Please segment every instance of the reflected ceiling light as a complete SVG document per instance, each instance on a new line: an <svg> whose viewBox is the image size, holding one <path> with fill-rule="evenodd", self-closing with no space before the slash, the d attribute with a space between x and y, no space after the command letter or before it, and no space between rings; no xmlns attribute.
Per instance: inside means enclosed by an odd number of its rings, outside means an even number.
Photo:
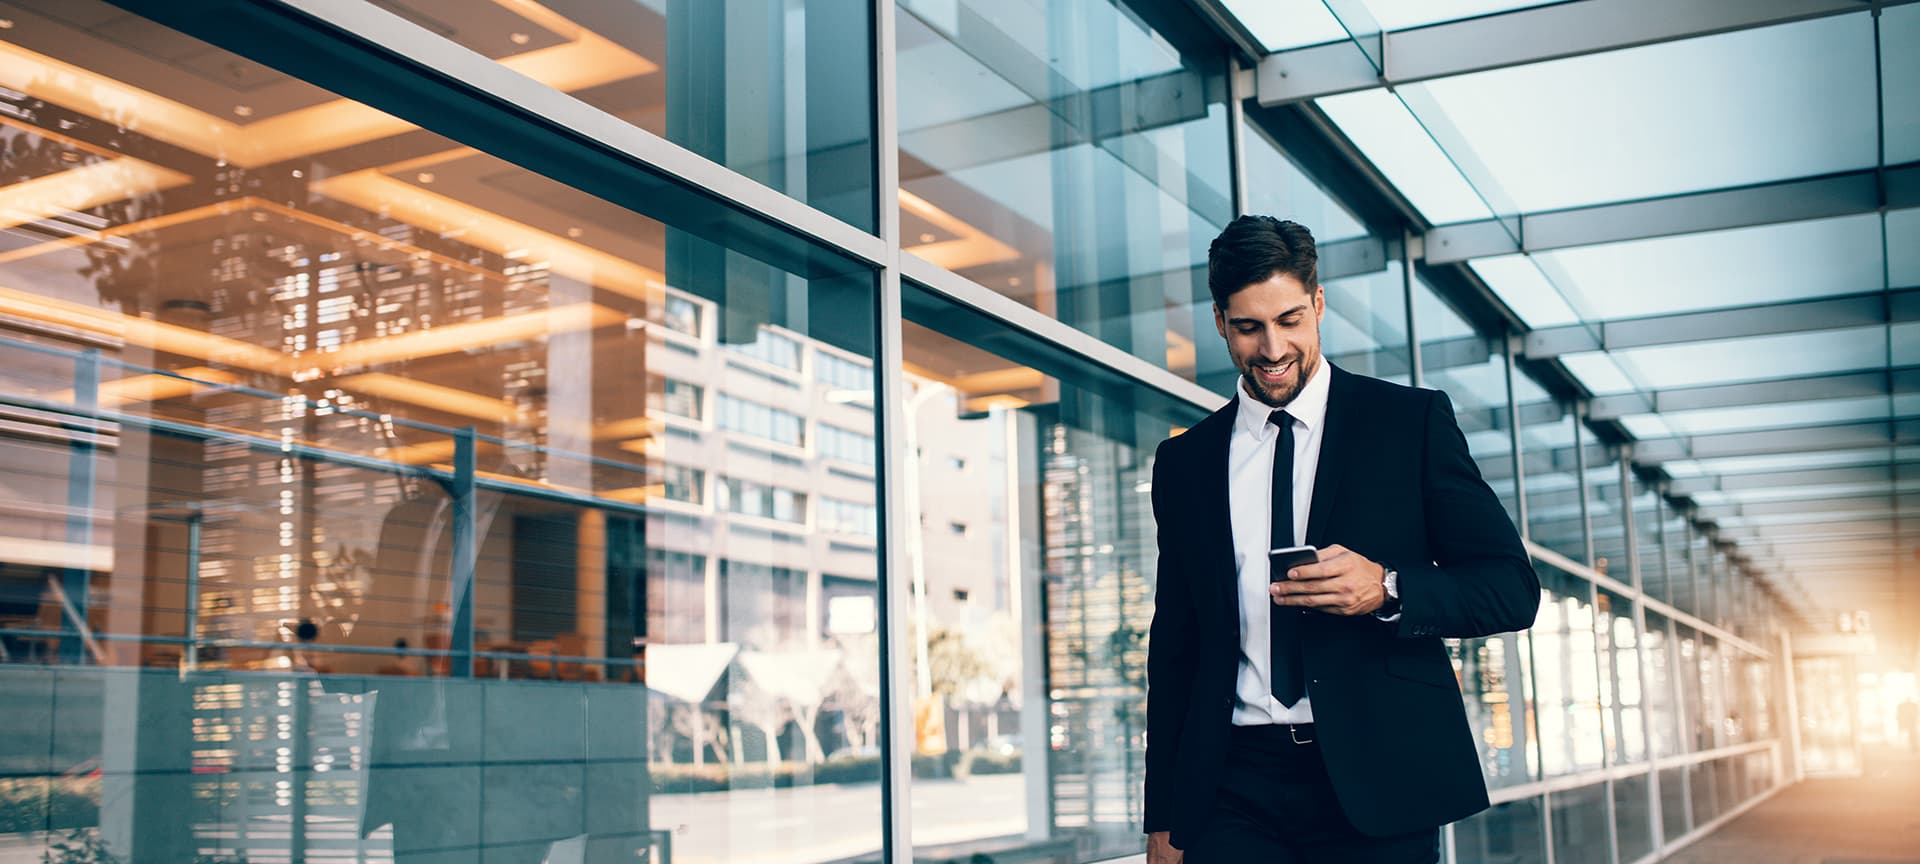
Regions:
<svg viewBox="0 0 1920 864"><path fill-rule="evenodd" d="M526 414L509 401L463 390L382 373L369 373L334 379L337 386L367 395L397 400L443 412L485 421L505 423L526 421Z"/></svg>
<svg viewBox="0 0 1920 864"><path fill-rule="evenodd" d="M128 157L91 164L0 187L0 229L89 209L108 203L184 185L192 179L186 175Z"/></svg>
<svg viewBox="0 0 1920 864"><path fill-rule="evenodd" d="M593 440L607 440L615 438L647 438L657 434L663 425L659 419L642 416L612 421L595 426L593 430Z"/></svg>
<svg viewBox="0 0 1920 864"><path fill-rule="evenodd" d="M1017 366L1008 368L974 373L957 377L948 382L965 394L976 394L1039 389L1045 385L1048 376L1030 367Z"/></svg>
<svg viewBox="0 0 1920 864"><path fill-rule="evenodd" d="M379 449L375 454L391 461L407 464L420 464L450 459L455 453L456 445L452 439L438 439L415 444Z"/></svg>
<svg viewBox="0 0 1920 864"><path fill-rule="evenodd" d="M956 239L909 246L904 249L940 267L955 271L980 265L1014 260L1021 257L1019 251L909 191L901 189L898 194L900 207L954 235Z"/></svg>
<svg viewBox="0 0 1920 864"><path fill-rule="evenodd" d="M621 442L618 446L621 450L652 458L658 458L661 454L663 447L660 437L645 437Z"/></svg>
<svg viewBox="0 0 1920 864"><path fill-rule="evenodd" d="M471 349L484 349L504 343L623 324L626 316L609 308L589 303L578 303L553 308L441 326L396 335L349 343L331 353L306 356L292 360L306 366L323 366L336 370L372 366Z"/></svg>
<svg viewBox="0 0 1920 864"><path fill-rule="evenodd" d="M430 192L387 175L385 167L346 174L314 182L313 191L372 212L380 213L444 236L457 236L461 242L521 260L546 263L554 272L651 304L663 303L666 287L663 274L620 257L547 232L438 193Z"/></svg>
<svg viewBox="0 0 1920 864"><path fill-rule="evenodd" d="M632 503L645 503L651 499L665 498L665 484L654 484L646 486L622 488L599 493L599 497Z"/></svg>
<svg viewBox="0 0 1920 864"><path fill-rule="evenodd" d="M968 412L984 412L996 409L1012 410L1026 407L1032 403L1027 400L1004 394L989 395L966 400L965 407Z"/></svg>
<svg viewBox="0 0 1920 864"><path fill-rule="evenodd" d="M8 43L0 43L0 79L21 92L140 132L146 136L248 168L342 148L416 129L415 125L351 100L337 99L256 122L238 124L96 72ZM523 0L495 0L503 6L563 36L569 41L499 59L503 66L564 93L653 73L659 65L534 3Z"/></svg>

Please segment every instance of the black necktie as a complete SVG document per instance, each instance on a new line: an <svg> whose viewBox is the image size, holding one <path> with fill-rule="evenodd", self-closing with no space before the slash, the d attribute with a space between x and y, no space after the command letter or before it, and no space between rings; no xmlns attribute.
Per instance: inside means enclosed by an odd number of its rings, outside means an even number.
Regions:
<svg viewBox="0 0 1920 864"><path fill-rule="evenodd" d="M1273 696L1289 709L1305 696L1305 683L1299 633L1299 608L1270 606L1271 689ZM1293 490L1294 436L1291 416L1285 410L1274 410L1268 420L1278 427L1273 463L1271 501L1270 550L1294 546ZM1272 578L1284 578L1285 574L1275 573Z"/></svg>

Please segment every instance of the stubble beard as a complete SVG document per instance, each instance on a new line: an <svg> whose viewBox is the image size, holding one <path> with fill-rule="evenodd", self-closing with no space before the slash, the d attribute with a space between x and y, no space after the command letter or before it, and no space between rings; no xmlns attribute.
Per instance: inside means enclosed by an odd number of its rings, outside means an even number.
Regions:
<svg viewBox="0 0 1920 864"><path fill-rule="evenodd" d="M1264 404L1277 409L1286 407L1298 396L1309 376L1316 372L1321 358L1316 353L1310 357L1305 355L1294 363L1291 374L1283 390L1274 390L1261 383L1253 370L1255 364L1250 360L1242 366L1242 378L1248 392Z"/></svg>

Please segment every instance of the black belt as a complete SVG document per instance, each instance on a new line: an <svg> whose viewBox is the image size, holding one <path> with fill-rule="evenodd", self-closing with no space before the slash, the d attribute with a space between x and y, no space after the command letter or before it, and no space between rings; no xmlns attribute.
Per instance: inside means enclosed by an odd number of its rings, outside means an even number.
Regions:
<svg viewBox="0 0 1920 864"><path fill-rule="evenodd" d="M1297 745L1314 744L1317 739L1314 723L1294 724L1274 723L1252 725L1234 725L1233 732L1237 735L1265 740L1283 739Z"/></svg>

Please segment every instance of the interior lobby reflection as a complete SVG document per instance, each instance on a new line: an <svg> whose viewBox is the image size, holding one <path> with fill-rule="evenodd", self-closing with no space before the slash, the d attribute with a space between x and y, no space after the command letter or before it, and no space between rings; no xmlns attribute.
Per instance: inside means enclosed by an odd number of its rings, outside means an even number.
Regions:
<svg viewBox="0 0 1920 864"><path fill-rule="evenodd" d="M819 254L777 264L652 220L93 0L12 12L0 46L0 201L0 676L1 843L51 861L427 861L840 860L881 848L873 273ZM499 49L535 79L567 64L534 62L544 52L627 55L549 10L538 39Z"/></svg>

